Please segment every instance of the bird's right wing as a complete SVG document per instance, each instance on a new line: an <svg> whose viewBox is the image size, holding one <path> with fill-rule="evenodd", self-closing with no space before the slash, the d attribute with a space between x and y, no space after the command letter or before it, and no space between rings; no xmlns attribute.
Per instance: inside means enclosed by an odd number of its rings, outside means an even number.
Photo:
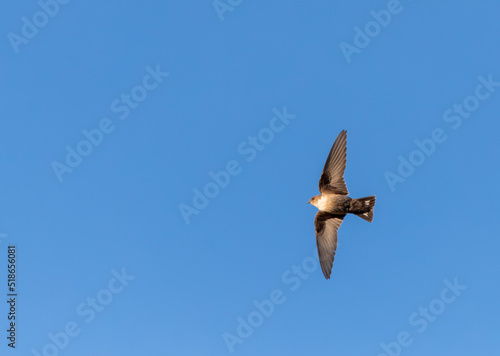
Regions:
<svg viewBox="0 0 500 356"><path fill-rule="evenodd" d="M337 231L342 223L345 214L339 215L320 211L316 214L315 221L316 239L319 259L322 271L326 279L330 278L333 262L337 247Z"/></svg>
<svg viewBox="0 0 500 356"><path fill-rule="evenodd" d="M319 183L319 189L321 193L331 193L345 195L349 194L343 177L346 165L346 142L347 134L344 129L338 136L333 145L327 159Z"/></svg>

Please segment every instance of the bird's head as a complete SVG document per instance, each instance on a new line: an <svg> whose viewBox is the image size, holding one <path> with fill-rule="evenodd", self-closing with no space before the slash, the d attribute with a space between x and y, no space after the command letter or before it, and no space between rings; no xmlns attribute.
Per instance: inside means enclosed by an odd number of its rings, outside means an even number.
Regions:
<svg viewBox="0 0 500 356"><path fill-rule="evenodd" d="M317 204L320 196L315 196L311 198L308 202L308 204L310 204L317 207Z"/></svg>

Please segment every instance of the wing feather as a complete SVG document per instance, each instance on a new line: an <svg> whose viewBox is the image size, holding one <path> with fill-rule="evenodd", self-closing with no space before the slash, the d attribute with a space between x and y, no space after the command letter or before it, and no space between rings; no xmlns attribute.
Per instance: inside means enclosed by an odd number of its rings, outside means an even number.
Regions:
<svg viewBox="0 0 500 356"><path fill-rule="evenodd" d="M332 268L337 246L337 232L346 214L340 215L332 214L320 211L316 215L315 221L316 239L319 259L322 271L326 279L330 278Z"/></svg>
<svg viewBox="0 0 500 356"><path fill-rule="evenodd" d="M319 189L321 193L330 193L346 195L349 194L343 177L346 166L346 155L347 149L346 145L347 133L344 129L338 136L331 149L325 164L319 183Z"/></svg>

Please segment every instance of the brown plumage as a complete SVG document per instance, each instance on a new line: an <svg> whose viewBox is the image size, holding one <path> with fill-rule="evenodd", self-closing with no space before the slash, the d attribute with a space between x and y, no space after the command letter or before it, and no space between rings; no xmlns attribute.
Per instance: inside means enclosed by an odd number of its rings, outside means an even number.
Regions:
<svg viewBox="0 0 500 356"><path fill-rule="evenodd" d="M310 199L309 203L317 207L320 211L316 214L315 221L315 228L319 259L322 271L326 279L330 278L333 262L337 247L337 232L346 214L351 213L356 215L369 222L373 221L373 210L375 203L375 196L371 196L357 199L350 198L343 176L346 165L346 142L347 134L344 129L338 136L331 149L324 167L319 183L319 189L322 195L317 195Z"/></svg>

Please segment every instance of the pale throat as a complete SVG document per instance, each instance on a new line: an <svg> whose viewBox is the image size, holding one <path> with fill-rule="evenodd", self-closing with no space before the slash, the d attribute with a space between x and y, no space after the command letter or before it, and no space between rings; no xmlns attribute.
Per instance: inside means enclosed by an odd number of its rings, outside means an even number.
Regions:
<svg viewBox="0 0 500 356"><path fill-rule="evenodd" d="M327 199L327 197L323 195L320 195L316 201L312 204L316 207L321 211L326 211L328 206Z"/></svg>

